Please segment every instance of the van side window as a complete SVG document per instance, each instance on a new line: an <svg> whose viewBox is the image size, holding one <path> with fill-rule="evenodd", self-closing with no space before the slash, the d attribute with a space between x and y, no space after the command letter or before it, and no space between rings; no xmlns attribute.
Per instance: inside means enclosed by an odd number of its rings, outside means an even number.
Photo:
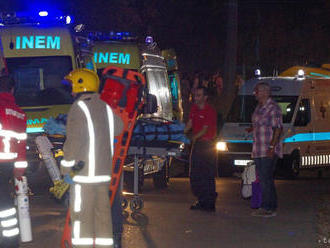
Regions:
<svg viewBox="0 0 330 248"><path fill-rule="evenodd" d="M309 99L302 99L299 104L299 109L298 109L294 125L297 126L305 126L310 122L311 118L310 104Z"/></svg>

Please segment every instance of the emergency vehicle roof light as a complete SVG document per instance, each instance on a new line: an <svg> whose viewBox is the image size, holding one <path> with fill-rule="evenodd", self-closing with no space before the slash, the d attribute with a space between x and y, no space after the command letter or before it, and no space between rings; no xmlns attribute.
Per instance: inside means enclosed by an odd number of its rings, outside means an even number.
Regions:
<svg viewBox="0 0 330 248"><path fill-rule="evenodd" d="M93 31L88 33L88 38L95 41L113 41L122 40L129 41L136 40L136 37L132 36L130 32L116 32L112 31L108 32L98 32Z"/></svg>
<svg viewBox="0 0 330 248"><path fill-rule="evenodd" d="M71 24L72 23L72 19L71 16L67 15L69 16L66 16L66 24Z"/></svg>
<svg viewBox="0 0 330 248"><path fill-rule="evenodd" d="M8 13L1 13L0 18L0 23L3 23L4 25L17 24L71 24L73 21L72 17L67 15L63 16L61 12L57 10L48 11L46 10L42 10L38 11L27 11Z"/></svg>
<svg viewBox="0 0 330 248"><path fill-rule="evenodd" d="M298 71L297 78L299 80L303 80L305 78L305 74L303 69L299 69Z"/></svg>
<svg viewBox="0 0 330 248"><path fill-rule="evenodd" d="M46 11L40 11L39 14L39 16L44 17L48 16L48 12Z"/></svg>
<svg viewBox="0 0 330 248"><path fill-rule="evenodd" d="M256 69L255 72L255 77L258 78L261 76L261 70L260 69Z"/></svg>
<svg viewBox="0 0 330 248"><path fill-rule="evenodd" d="M153 38L151 36L147 36L145 39L145 43L148 44L152 44L153 42Z"/></svg>

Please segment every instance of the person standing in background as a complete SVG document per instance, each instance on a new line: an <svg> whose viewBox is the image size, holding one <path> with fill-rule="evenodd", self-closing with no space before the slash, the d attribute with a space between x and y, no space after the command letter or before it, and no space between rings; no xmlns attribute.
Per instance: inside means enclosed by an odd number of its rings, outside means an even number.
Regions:
<svg viewBox="0 0 330 248"><path fill-rule="evenodd" d="M215 161L214 140L216 136L217 127L216 112L212 106L207 103L208 96L206 87L197 87L195 94L194 103L191 108L189 120L185 128L185 133L192 129L192 145L190 159L190 181L192 192L197 198L197 202L189 208L192 210L215 211L215 203L217 195L216 191L215 182L216 168Z"/></svg>
<svg viewBox="0 0 330 248"><path fill-rule="evenodd" d="M275 101L271 99L270 94L271 93L269 84L265 82L260 82L255 87L254 93L257 100L258 104L252 116L252 130L247 131L253 131L253 140L252 157L254 160L256 165L256 169L260 182L262 194L262 199L261 208L260 208L252 213L253 216L268 217L276 216L277 202L277 195L273 175L278 157L282 157L282 144L280 140L282 129L282 113L280 107Z"/></svg>

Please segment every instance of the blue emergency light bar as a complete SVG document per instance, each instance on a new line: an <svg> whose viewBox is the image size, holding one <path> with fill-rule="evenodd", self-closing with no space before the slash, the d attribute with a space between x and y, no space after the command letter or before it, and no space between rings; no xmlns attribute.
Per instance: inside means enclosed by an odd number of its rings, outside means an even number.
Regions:
<svg viewBox="0 0 330 248"><path fill-rule="evenodd" d="M88 38L94 41L133 41L137 40L137 37L133 36L132 35L130 32L117 32L111 31L109 32L88 32Z"/></svg>
<svg viewBox="0 0 330 248"><path fill-rule="evenodd" d="M71 16L67 15L62 15L62 13L56 10L51 11L43 10L38 10L40 11L26 12L21 12L1 13L0 16L0 24L1 26L13 24L70 24L73 22L73 18Z"/></svg>

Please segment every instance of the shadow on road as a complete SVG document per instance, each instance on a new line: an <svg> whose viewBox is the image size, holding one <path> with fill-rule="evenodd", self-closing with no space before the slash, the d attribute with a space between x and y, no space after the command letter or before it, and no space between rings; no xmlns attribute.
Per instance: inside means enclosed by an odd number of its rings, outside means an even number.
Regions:
<svg viewBox="0 0 330 248"><path fill-rule="evenodd" d="M153 239L152 238L150 232L148 231L148 227L149 221L148 217L144 214L140 212L132 212L131 215L132 220L134 220L134 223L133 221L129 221L128 216L129 218L129 212L125 211L123 211L124 220L124 224L125 224L138 227L146 244L148 245L147 247L153 248L157 248L157 246Z"/></svg>

